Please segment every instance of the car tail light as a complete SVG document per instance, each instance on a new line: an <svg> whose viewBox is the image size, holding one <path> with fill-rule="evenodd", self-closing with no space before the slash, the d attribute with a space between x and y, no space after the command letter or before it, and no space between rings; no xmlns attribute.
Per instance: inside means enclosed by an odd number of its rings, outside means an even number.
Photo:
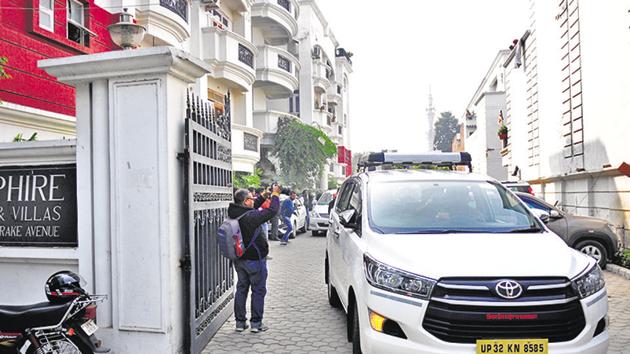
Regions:
<svg viewBox="0 0 630 354"><path fill-rule="evenodd" d="M528 188L528 193L534 196L535 194L532 187L530 185Z"/></svg>
<svg viewBox="0 0 630 354"><path fill-rule="evenodd" d="M96 320L96 314L97 306L93 304L91 305L90 305L85 308L85 312L83 316L83 319L90 320Z"/></svg>

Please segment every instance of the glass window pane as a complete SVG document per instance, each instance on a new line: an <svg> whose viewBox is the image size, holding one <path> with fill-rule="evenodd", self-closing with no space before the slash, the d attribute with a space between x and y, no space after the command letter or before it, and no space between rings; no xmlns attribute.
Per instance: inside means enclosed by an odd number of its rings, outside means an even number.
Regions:
<svg viewBox="0 0 630 354"><path fill-rule="evenodd" d="M39 26L46 29L52 29L52 18L50 14L49 13L41 12L39 14Z"/></svg>
<svg viewBox="0 0 630 354"><path fill-rule="evenodd" d="M40 0L40 8L49 9L47 10L52 10L53 6L53 0Z"/></svg>
<svg viewBox="0 0 630 354"><path fill-rule="evenodd" d="M70 3L70 11L69 18L73 21L81 25L84 25L83 18L83 5L75 1L71 0Z"/></svg>

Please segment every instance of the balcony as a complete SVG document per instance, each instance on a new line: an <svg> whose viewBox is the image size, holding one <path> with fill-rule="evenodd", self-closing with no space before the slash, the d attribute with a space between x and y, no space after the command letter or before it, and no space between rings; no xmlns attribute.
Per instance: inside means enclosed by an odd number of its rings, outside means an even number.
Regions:
<svg viewBox="0 0 630 354"><path fill-rule="evenodd" d="M256 78L256 72L254 68L254 58L258 55L258 51L253 44L241 36L233 32L215 27L206 27L202 29L203 49L203 60L212 65L212 73L215 78L225 80L227 85L232 88L237 88L244 91L249 91Z"/></svg>
<svg viewBox="0 0 630 354"><path fill-rule="evenodd" d="M148 38L152 37L173 46L180 47L181 43L189 38L191 31L189 23L189 16L190 8L187 0L161 0L157 1L145 0L139 0L135 10L135 17L138 24L144 26L147 30Z"/></svg>
<svg viewBox="0 0 630 354"><path fill-rule="evenodd" d="M235 171L239 171L253 173L255 164L260 160L260 144L263 134L260 130L236 124L232 124L232 146L233 168Z"/></svg>
<svg viewBox="0 0 630 354"><path fill-rule="evenodd" d="M328 90L327 99L328 97L328 103L330 104L339 105L343 102L342 101L341 89L339 85L332 85Z"/></svg>
<svg viewBox="0 0 630 354"><path fill-rule="evenodd" d="M330 138L333 132L332 122L333 124L333 115L327 111L317 110L313 110L313 122L317 124Z"/></svg>
<svg viewBox="0 0 630 354"><path fill-rule="evenodd" d="M332 71L329 67L322 63L318 61L313 61L313 78L315 87L320 89L325 92L331 87Z"/></svg>
<svg viewBox="0 0 630 354"><path fill-rule="evenodd" d="M296 0L254 0L252 7L251 14L252 26L259 28L263 33L265 40L269 43L286 43L291 39L297 35L298 27L297 19L299 15L299 7Z"/></svg>
<svg viewBox="0 0 630 354"><path fill-rule="evenodd" d="M288 52L280 48L266 45L257 48L259 52L256 62L256 80L254 87L262 88L265 92L267 97L273 99L286 98L290 97L293 92L299 88L299 71L301 67L299 60Z"/></svg>
<svg viewBox="0 0 630 354"><path fill-rule="evenodd" d="M299 120L298 116L291 115L291 114L279 111L268 110L266 111L257 111L253 113L254 128L259 130L264 133L261 145L268 146L273 144L273 137L277 131L278 120L282 117L291 117Z"/></svg>

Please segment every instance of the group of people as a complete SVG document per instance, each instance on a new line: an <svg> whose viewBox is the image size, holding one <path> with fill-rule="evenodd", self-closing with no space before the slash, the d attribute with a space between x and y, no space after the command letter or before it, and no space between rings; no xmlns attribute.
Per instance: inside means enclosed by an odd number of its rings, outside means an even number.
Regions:
<svg viewBox="0 0 630 354"><path fill-rule="evenodd" d="M266 283L268 274L267 263L269 259L269 245L268 240L280 240L280 244L286 246L293 231L293 224L290 218L296 210L294 202L298 197L295 191L284 191L280 185L276 184L268 188L259 188L239 189L234 191L234 202L228 206L228 217L232 219L238 219L245 250L243 256L233 263L238 277L235 296L234 309L236 326L235 330L239 332L244 331L250 327L247 323L246 301L251 288L251 315L250 320L251 332L256 333L265 331L269 328L262 322L264 310L264 301L267 290ZM307 210L307 226L310 211L313 204L313 197L306 189L302 194L302 201ZM278 238L279 221L280 217L286 225L286 231L281 239ZM289 196L281 203L280 196L283 192ZM271 233L269 233L269 223L271 223Z"/></svg>

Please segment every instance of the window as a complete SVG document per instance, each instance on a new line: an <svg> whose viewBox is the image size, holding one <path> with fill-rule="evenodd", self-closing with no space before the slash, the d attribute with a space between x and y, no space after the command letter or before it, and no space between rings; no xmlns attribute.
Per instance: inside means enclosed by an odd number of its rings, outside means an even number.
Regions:
<svg viewBox="0 0 630 354"><path fill-rule="evenodd" d="M230 18L221 11L217 10L218 9L214 9L210 12L209 13L210 19L212 26L217 27L222 29L226 29L231 30L231 22Z"/></svg>
<svg viewBox="0 0 630 354"><path fill-rule="evenodd" d="M350 182L345 182L341 189L339 196L338 195L339 200L336 206L336 210L338 213L347 210L349 205L350 198L352 194L352 190L354 186L354 183Z"/></svg>
<svg viewBox="0 0 630 354"><path fill-rule="evenodd" d="M542 230L533 216L515 197L499 184L482 181L435 180L437 181L428 181L377 182L371 185L369 201L370 222L373 229L383 233L427 233L431 234L444 233L499 233L518 232L522 230Z"/></svg>
<svg viewBox="0 0 630 354"><path fill-rule="evenodd" d="M67 25L67 35L68 39L79 44L89 47L90 31L85 26L85 16L83 3L75 0L68 0L67 15L68 24Z"/></svg>
<svg viewBox="0 0 630 354"><path fill-rule="evenodd" d="M54 32L54 0L40 0L39 5L39 25L40 27L49 31Z"/></svg>
<svg viewBox="0 0 630 354"><path fill-rule="evenodd" d="M521 197L521 200L531 209L537 209L546 213L546 214L550 214L551 208L548 207L532 199L524 197Z"/></svg>

